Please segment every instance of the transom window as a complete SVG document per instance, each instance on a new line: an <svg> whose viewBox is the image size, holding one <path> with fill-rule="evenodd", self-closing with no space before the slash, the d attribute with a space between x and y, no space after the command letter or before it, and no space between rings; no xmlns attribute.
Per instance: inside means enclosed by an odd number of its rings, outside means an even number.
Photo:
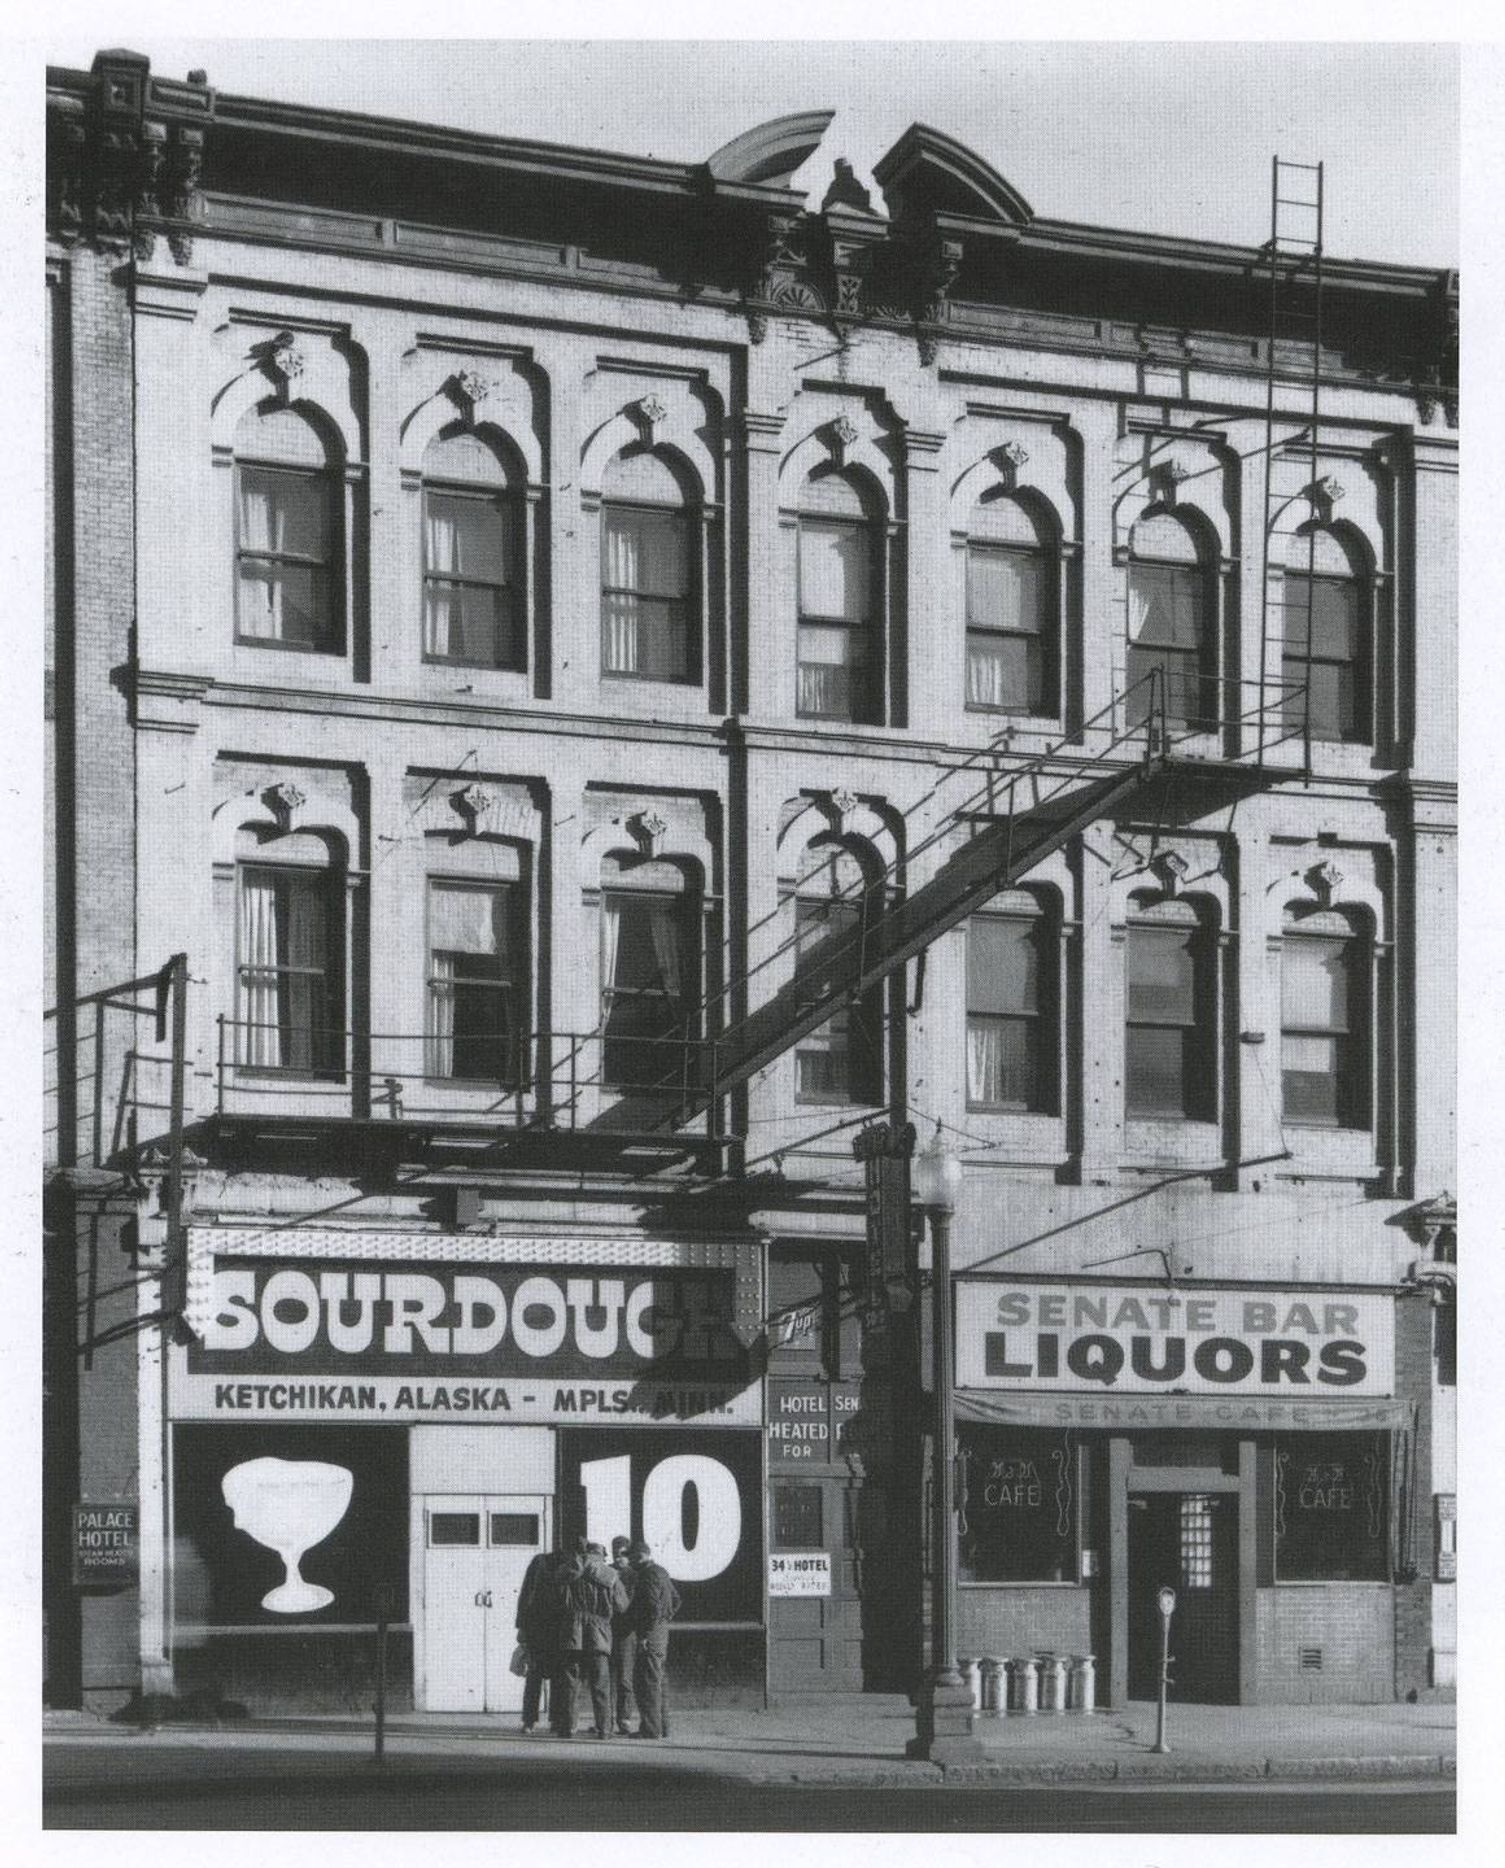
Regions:
<svg viewBox="0 0 1505 1868"><path fill-rule="evenodd" d="M1281 1057L1283 1114L1291 1122L1338 1127L1367 1128L1369 1119L1368 992L1367 945L1342 913L1286 910L1281 953Z"/></svg>
<svg viewBox="0 0 1505 1868"><path fill-rule="evenodd" d="M868 499L850 476L828 471L805 482L798 521L798 636L797 711L800 716L875 723L881 719L882 671L882 529Z"/></svg>
<svg viewBox="0 0 1505 1868"><path fill-rule="evenodd" d="M339 486L321 437L305 416L293 409L278 407L245 415L237 429L235 471L236 639L250 645L338 653L343 646L338 614L340 537L337 496Z"/></svg>
<svg viewBox="0 0 1505 1868"><path fill-rule="evenodd" d="M515 884L436 879L429 882L428 911L429 938L427 1073L430 1077L514 1082L523 1068L521 1001L520 887Z"/></svg>
<svg viewBox="0 0 1505 1868"><path fill-rule="evenodd" d="M969 521L966 574L967 634L966 701L968 708L1040 715L1057 712L1057 641L1055 565L1032 515L1018 500L999 495L978 502Z"/></svg>
<svg viewBox="0 0 1505 1868"><path fill-rule="evenodd" d="M1368 670L1368 603L1348 550L1331 529L1307 524L1291 540L1289 562L1282 578L1284 631L1282 673L1286 686L1285 712L1288 724L1299 726L1305 720L1315 741L1366 742L1371 734Z"/></svg>
<svg viewBox="0 0 1505 1868"><path fill-rule="evenodd" d="M1172 726L1197 727L1215 724L1219 711L1216 700L1213 581L1190 527L1170 513L1150 513L1133 527L1128 578L1127 718L1131 725L1143 722L1150 708L1151 673L1160 674L1167 720Z"/></svg>
<svg viewBox="0 0 1505 1868"><path fill-rule="evenodd" d="M344 1047L340 958L342 942L336 879L327 869L245 863L240 866L237 968L236 1060L240 1067L327 1076L340 1072Z"/></svg>
<svg viewBox="0 0 1505 1868"><path fill-rule="evenodd" d="M1132 1117L1213 1120L1216 1110L1214 947L1211 930L1203 926L1191 904L1177 901L1137 906L1127 932L1126 1113Z"/></svg>
<svg viewBox="0 0 1505 1868"><path fill-rule="evenodd" d="M522 596L522 525L517 500L508 490L505 467L495 451L478 434L456 430L430 443L423 461L424 590L423 659L469 666L520 670L526 665L526 634Z"/></svg>
<svg viewBox="0 0 1505 1868"><path fill-rule="evenodd" d="M972 917L967 928L967 1085L969 1106L1048 1112L1054 1111L1055 1008L1057 963L1050 921L1035 897L1021 890L1006 897L1007 912L990 912Z"/></svg>
<svg viewBox="0 0 1505 1868"><path fill-rule="evenodd" d="M621 455L608 467L602 516L602 671L607 675L675 683L700 681L700 627L694 561L697 533L677 475L663 457L647 449Z"/></svg>

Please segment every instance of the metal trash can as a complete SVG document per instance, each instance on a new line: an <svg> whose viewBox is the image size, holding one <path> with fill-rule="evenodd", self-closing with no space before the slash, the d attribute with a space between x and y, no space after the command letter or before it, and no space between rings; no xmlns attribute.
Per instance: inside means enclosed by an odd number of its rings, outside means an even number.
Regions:
<svg viewBox="0 0 1505 1868"><path fill-rule="evenodd" d="M1036 1713L1038 1702L1038 1667L1033 1657L1010 1658L1006 1663L1008 1678L1008 1707L1010 1711L1031 1714Z"/></svg>
<svg viewBox="0 0 1505 1868"><path fill-rule="evenodd" d="M1067 1682L1067 1704L1069 1710L1091 1713L1095 1708L1095 1657L1091 1654L1070 1656L1070 1671Z"/></svg>
<svg viewBox="0 0 1505 1868"><path fill-rule="evenodd" d="M963 1680L971 1696L974 1712L982 1709L981 1678L978 1658L959 1658L957 1664Z"/></svg>
<svg viewBox="0 0 1505 1868"><path fill-rule="evenodd" d="M981 1687L982 1709L984 1713L996 1716L1003 1711L1006 1703L1005 1660L988 1656L981 1661Z"/></svg>
<svg viewBox="0 0 1505 1868"><path fill-rule="evenodd" d="M1066 1708L1066 1686L1067 1664L1065 1657L1051 1653L1044 1653L1037 1656L1039 1667L1039 1707L1042 1712L1064 1712Z"/></svg>

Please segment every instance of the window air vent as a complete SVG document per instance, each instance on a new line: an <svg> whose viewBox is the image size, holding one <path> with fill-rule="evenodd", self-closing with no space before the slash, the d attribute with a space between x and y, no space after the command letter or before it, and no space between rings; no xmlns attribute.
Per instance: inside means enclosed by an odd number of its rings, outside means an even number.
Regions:
<svg viewBox="0 0 1505 1868"><path fill-rule="evenodd" d="M1323 1670L1323 1649L1319 1646L1306 1646L1298 1649L1300 1670L1316 1672Z"/></svg>

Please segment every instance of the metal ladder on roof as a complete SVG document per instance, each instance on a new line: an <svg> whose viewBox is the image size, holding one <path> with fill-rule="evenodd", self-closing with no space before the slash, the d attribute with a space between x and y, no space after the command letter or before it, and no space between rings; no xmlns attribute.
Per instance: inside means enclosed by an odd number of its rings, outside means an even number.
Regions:
<svg viewBox="0 0 1505 1868"><path fill-rule="evenodd" d="M1291 678L1303 717L1299 722L1282 721L1283 726L1297 726L1307 744L1309 766L1311 652L1310 623L1295 655L1287 653L1284 571L1300 568L1303 545L1308 593L1315 567L1320 449L1324 263L1325 165L1294 162L1274 156L1271 171L1271 232L1262 252L1268 274L1261 599L1261 696L1283 679ZM1262 751L1269 723L1262 707L1259 730ZM1294 395L1281 400L1280 385L1294 388Z"/></svg>

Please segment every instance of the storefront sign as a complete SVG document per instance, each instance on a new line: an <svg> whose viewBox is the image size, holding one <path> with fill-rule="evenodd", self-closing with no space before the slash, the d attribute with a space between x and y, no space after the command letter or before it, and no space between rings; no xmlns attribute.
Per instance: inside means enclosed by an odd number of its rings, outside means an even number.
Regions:
<svg viewBox="0 0 1505 1868"><path fill-rule="evenodd" d="M1182 1291L1150 1286L1045 1285L961 1279L957 1287L957 1384L962 1389L1301 1397L1390 1394L1394 1377L1394 1300L1387 1296L1308 1290L1235 1289Z"/></svg>
<svg viewBox="0 0 1505 1868"><path fill-rule="evenodd" d="M547 1271L506 1265L324 1263L308 1267L274 1259L217 1257L201 1337L172 1356L170 1399L175 1417L183 1419L560 1422L607 1419L624 1425L697 1419L718 1424L750 1424L759 1418L746 1348L732 1332L733 1274L729 1271Z"/></svg>
<svg viewBox="0 0 1505 1868"><path fill-rule="evenodd" d="M669 1433L616 1433L598 1428L559 1434L560 1524L565 1541L581 1534L607 1548L616 1535L642 1539L675 1581L682 1599L677 1622L757 1622L761 1616L759 1589L763 1520L761 1459L758 1433L704 1433L680 1427Z"/></svg>
<svg viewBox="0 0 1505 1868"><path fill-rule="evenodd" d="M771 1597L829 1597L832 1591L830 1554L825 1551L787 1553L771 1553L768 1562L768 1592Z"/></svg>
<svg viewBox="0 0 1505 1868"><path fill-rule="evenodd" d="M1169 1396L1111 1392L1104 1396L1039 1393L1011 1393L997 1389L964 1391L957 1396L958 1419L1029 1426L1127 1430L1173 1428L1305 1431L1383 1431L1406 1426L1411 1404L1396 1399L1346 1400L1324 1395L1300 1402L1280 1401L1242 1393L1230 1398L1211 1395Z"/></svg>
<svg viewBox="0 0 1505 1868"><path fill-rule="evenodd" d="M863 1405L858 1383L770 1378L768 1382L768 1447L771 1467L828 1462L835 1455L857 1455L877 1437L873 1402Z"/></svg>
<svg viewBox="0 0 1505 1868"><path fill-rule="evenodd" d="M109 1501L98 1503L79 1503L74 1506L73 1579L76 1586L107 1585L125 1586L137 1582L139 1573L139 1505L134 1501Z"/></svg>

